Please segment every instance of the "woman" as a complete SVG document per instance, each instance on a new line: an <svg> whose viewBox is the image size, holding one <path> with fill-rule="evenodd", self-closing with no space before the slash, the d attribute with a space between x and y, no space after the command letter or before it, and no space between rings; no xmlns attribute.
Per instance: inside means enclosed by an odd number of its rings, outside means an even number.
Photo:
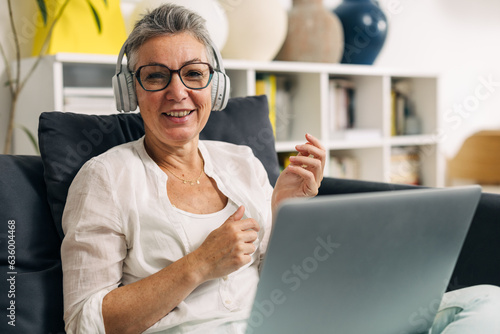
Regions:
<svg viewBox="0 0 500 334"><path fill-rule="evenodd" d="M89 161L77 175L70 188L63 218L64 239L62 247L66 328L69 333L131 333L164 331L209 333L217 328L217 332L237 333L243 331L245 320L249 314L258 279L258 272L271 230L272 216L281 200L292 197L308 197L316 195L323 175L325 151L316 138L306 134L307 143L297 146L298 156L291 158L291 164L280 176L273 191L262 165L253 155L249 148L225 143L199 141L199 135L211 113L211 73L213 64L209 36L199 16L181 7L166 5L151 12L138 22L125 44L130 70L134 75L137 99L145 125L145 136L138 141L121 145Z"/></svg>
<svg viewBox="0 0 500 334"><path fill-rule="evenodd" d="M272 216L281 200L293 197L310 197L316 195L323 175L325 151L316 138L306 134L307 143L297 146L298 154L281 174L274 189L270 185L264 168L248 148L219 142L204 142L199 140L199 134L207 122L211 109L211 77L213 62L208 34L200 17L181 7L166 5L151 12L138 22L126 43L130 69L134 74L137 99L145 125L145 136L137 141L121 145L87 162L75 178L70 188L63 217L64 238L62 248L66 329L68 333L151 333L158 332L181 333L243 333L253 299L272 224ZM424 310L411 319L417 325L424 321L434 321L431 333L500 333L499 288L482 286L459 290L444 295L436 319L428 319Z"/></svg>

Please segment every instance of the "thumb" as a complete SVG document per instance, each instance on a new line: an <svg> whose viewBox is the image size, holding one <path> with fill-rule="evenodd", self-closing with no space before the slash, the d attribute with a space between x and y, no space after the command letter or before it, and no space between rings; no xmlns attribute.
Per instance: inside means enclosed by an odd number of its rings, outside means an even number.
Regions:
<svg viewBox="0 0 500 334"><path fill-rule="evenodd" d="M245 207L244 206L240 206L230 218L232 218L233 221L236 221L241 220L245 211Z"/></svg>

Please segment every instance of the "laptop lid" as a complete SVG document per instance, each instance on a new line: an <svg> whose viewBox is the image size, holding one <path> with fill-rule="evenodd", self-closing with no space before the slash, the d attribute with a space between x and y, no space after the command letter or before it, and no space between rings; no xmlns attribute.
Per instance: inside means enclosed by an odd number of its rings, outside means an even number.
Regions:
<svg viewBox="0 0 500 334"><path fill-rule="evenodd" d="M248 321L247 333L298 333L381 334L422 333L430 328L451 276L481 194L480 186L458 188L405 190L388 192L325 196L307 200L300 199L287 201L280 207L262 271L251 315Z"/></svg>

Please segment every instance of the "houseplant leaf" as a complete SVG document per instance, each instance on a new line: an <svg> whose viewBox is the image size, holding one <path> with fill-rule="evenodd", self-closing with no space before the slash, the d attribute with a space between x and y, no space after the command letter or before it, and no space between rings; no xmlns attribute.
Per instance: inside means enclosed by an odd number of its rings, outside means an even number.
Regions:
<svg viewBox="0 0 500 334"><path fill-rule="evenodd" d="M101 22L99 15L97 11L90 1L91 0L87 0L87 2L89 5L93 14L94 18L96 22L99 33L103 32L102 31Z"/></svg>
<svg viewBox="0 0 500 334"><path fill-rule="evenodd" d="M37 3L45 26L47 23L47 18L48 14L47 13L47 9L46 5L45 0L37 0Z"/></svg>

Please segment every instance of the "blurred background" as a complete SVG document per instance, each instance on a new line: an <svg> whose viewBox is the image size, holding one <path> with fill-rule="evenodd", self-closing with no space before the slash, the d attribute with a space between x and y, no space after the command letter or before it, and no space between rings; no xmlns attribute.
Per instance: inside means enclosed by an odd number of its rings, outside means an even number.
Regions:
<svg viewBox="0 0 500 334"><path fill-rule="evenodd" d="M481 130L500 130L500 0L380 0L378 3L386 15L389 28L385 43L379 55L372 66L439 73L441 81L439 101L441 107L440 114L440 128L435 130L441 140L440 152L448 160L456 156L467 137ZM21 48L21 56L26 57L31 55L36 27L37 8L36 1L23 0L13 2L13 10L17 12L15 24L22 37L19 41ZM15 58L15 48L13 47L6 0L0 0L0 38L6 57L11 60ZM0 149L4 144L3 139L7 130L10 95L7 86L0 87ZM120 5L126 26L133 11L140 0L121 0ZM338 0L325 0L322 5L330 10L337 7L342 1ZM0 65L0 78L3 84L6 80L6 65L3 61ZM280 0L281 5L286 11L292 8L292 0ZM219 0L235 6L243 0ZM500 155L499 151L487 153Z"/></svg>

